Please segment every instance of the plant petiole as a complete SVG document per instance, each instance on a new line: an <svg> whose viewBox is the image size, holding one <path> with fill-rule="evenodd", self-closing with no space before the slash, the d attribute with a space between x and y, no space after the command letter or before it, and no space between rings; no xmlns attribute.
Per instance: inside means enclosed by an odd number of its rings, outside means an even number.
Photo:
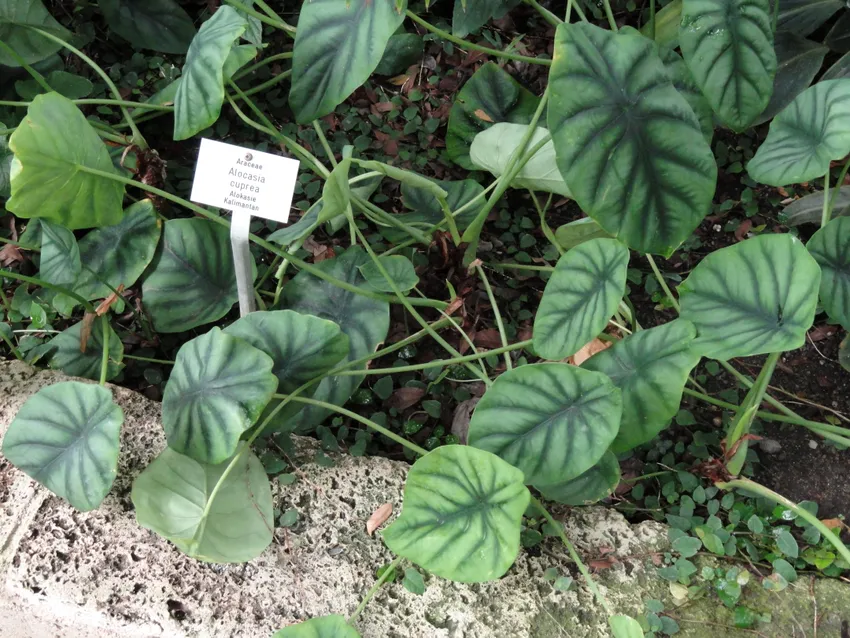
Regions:
<svg viewBox="0 0 850 638"><path fill-rule="evenodd" d="M367 593L356 609L348 619L348 624L353 625L354 623L365 608L371 599L384 583L392 574L402 560L402 556L397 556L384 571Z"/></svg>

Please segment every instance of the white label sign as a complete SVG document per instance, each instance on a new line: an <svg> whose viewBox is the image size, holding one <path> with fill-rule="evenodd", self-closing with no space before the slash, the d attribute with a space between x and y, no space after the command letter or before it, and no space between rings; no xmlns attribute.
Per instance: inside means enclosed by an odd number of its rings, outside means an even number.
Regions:
<svg viewBox="0 0 850 638"><path fill-rule="evenodd" d="M202 138L190 199L195 202L284 223L288 221L299 165L297 160Z"/></svg>

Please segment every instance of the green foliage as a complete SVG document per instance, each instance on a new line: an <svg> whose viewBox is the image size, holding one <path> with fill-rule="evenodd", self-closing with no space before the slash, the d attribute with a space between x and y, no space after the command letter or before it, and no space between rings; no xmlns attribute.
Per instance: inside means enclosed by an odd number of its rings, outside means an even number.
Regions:
<svg viewBox="0 0 850 638"><path fill-rule="evenodd" d="M98 507L110 489L116 476L119 446L119 433L124 417L122 409L113 402L111 392L99 386L69 381L42 388L22 406L3 439L2 451L5 458L43 485L81 511L89 511Z"/></svg>
<svg viewBox="0 0 850 638"><path fill-rule="evenodd" d="M45 38L31 30L37 28L67 40L72 35L51 16L40 0L0 0L0 40L16 52L26 63L31 64L42 60L60 49L61 45ZM0 65L17 67L21 64L4 49L0 48Z"/></svg>
<svg viewBox="0 0 850 638"><path fill-rule="evenodd" d="M612 451L608 450L595 465L577 477L564 482L550 485L544 484L534 485L546 499L572 506L588 505L603 499L608 496L616 489L621 477L620 466L616 456Z"/></svg>
<svg viewBox="0 0 850 638"><path fill-rule="evenodd" d="M404 292L411 290L418 284L419 278L416 274L414 267L410 260L402 255L391 255L380 258L380 263L389 275L392 281L398 289ZM375 290L385 292L393 292L393 287L387 279L380 271L375 263L370 261L360 266L360 270L367 283Z"/></svg>
<svg viewBox="0 0 850 638"><path fill-rule="evenodd" d="M218 465L205 464L182 455L167 447L134 481L131 495L138 523L170 541L188 556L205 561L221 563L246 562L256 557L271 543L273 526L271 490L262 465L255 455L243 447L236 452L234 470L223 476L232 459L226 459ZM212 501L212 492L217 486L218 492Z"/></svg>
<svg viewBox="0 0 850 638"><path fill-rule="evenodd" d="M850 218L845 217L833 220L814 234L807 244L808 250L820 266L822 275L820 285L820 300L829 317L850 330L850 249Z"/></svg>
<svg viewBox="0 0 850 638"><path fill-rule="evenodd" d="M80 274L82 268L81 263L80 251L74 234L66 228L44 220L41 224L42 236L41 252L39 268L39 277L50 284L65 285L73 283Z"/></svg>
<svg viewBox="0 0 850 638"><path fill-rule="evenodd" d="M275 633L271 638L359 638L360 634L348 623L344 617L337 615L331 615L316 618L282 629Z"/></svg>
<svg viewBox="0 0 850 638"><path fill-rule="evenodd" d="M407 558L437 576L460 582L486 582L501 577L513 563L519 551L520 523L530 499L529 491L523 484L523 472L488 452L471 447L450 445L438 448L417 460L411 468L405 485L403 510L399 518L383 532L386 545L395 553Z"/></svg>
<svg viewBox="0 0 850 638"><path fill-rule="evenodd" d="M357 88L364 83L378 65L390 38L403 21L407 0L353 0L349 3L341 3L334 0L310 0L303 3L298 22L293 61L293 81L290 96L290 105L299 123L308 123L331 112Z"/></svg>
<svg viewBox="0 0 850 638"><path fill-rule="evenodd" d="M180 350L163 398L163 411L162 420L169 447L200 462L213 465L221 463L234 454L241 435L255 423L277 389L278 379L272 372L274 362L270 356L241 339L214 328L208 332L186 343Z"/></svg>
<svg viewBox="0 0 850 638"><path fill-rule="evenodd" d="M622 299L625 286L629 254L625 246L613 239L591 239L572 249L559 259L554 272L546 286L534 324L533 345L535 352L544 359L560 360L575 353L584 345L602 332Z"/></svg>
<svg viewBox="0 0 850 638"><path fill-rule="evenodd" d="M91 333L83 345L82 336L83 322L76 323L52 339L49 343L51 353L48 363L51 368L63 370L64 374L96 380L100 379L104 342L103 320L98 320L91 324ZM112 327L106 324L109 361L107 367L106 379L110 380L116 377L123 367L121 363L123 356L124 346Z"/></svg>
<svg viewBox="0 0 850 638"><path fill-rule="evenodd" d="M528 484L555 485L577 478L600 460L617 434L622 408L620 393L605 375L564 364L548 364L520 366L501 375L478 403L469 426L469 444L497 455L522 471Z"/></svg>
<svg viewBox="0 0 850 638"><path fill-rule="evenodd" d="M716 165L692 109L672 85L653 44L629 28L613 33L585 23L558 26L550 84L553 93L547 116L560 171L579 205L606 230L637 251L670 255L708 213L716 178ZM629 125L640 120L641 126Z"/></svg>
<svg viewBox="0 0 850 638"><path fill-rule="evenodd" d="M452 31L455 36L462 37L466 36L470 33L478 30L491 19L501 18L522 0L478 0L470 2L469 0L455 0L452 21Z"/></svg>
<svg viewBox="0 0 850 638"><path fill-rule="evenodd" d="M224 6L217 11L212 18L203 24L189 47L180 83L174 99L174 124L173 139L182 140L189 138L213 124L219 117L225 95L224 84L224 66L233 45L248 27L245 19L232 7Z"/></svg>
<svg viewBox="0 0 850 638"><path fill-rule="evenodd" d="M7 210L22 218L41 217L71 229L89 228L119 223L123 215L122 205L124 185L106 177L90 173L85 169L92 169L112 175L116 173L106 147L80 111L71 101L57 93L49 93L35 97L28 109L27 115L9 139L9 146L14 153L11 174L11 197L6 203Z"/></svg>
<svg viewBox="0 0 850 638"><path fill-rule="evenodd" d="M170 53L181 54L186 52L195 34L195 29L191 19L175 0L150 0L140 3L129 0L98 0L98 4L101 9L108 24L113 31L127 40L135 47Z"/></svg>

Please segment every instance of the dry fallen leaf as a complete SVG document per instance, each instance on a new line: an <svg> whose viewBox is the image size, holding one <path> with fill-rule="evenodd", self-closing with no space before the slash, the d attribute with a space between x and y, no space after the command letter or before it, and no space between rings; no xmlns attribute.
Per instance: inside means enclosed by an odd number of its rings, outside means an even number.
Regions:
<svg viewBox="0 0 850 638"><path fill-rule="evenodd" d="M391 503L384 503L375 510L366 523L366 528L367 534L371 536L374 532L376 530L388 520L392 513L393 508Z"/></svg>
<svg viewBox="0 0 850 638"><path fill-rule="evenodd" d="M461 444L467 444L468 431L472 413L476 405L479 401L481 397L474 397L459 403L454 410L451 428L451 433L458 437Z"/></svg>
<svg viewBox="0 0 850 638"><path fill-rule="evenodd" d="M86 354L87 344L91 334L93 322L97 314L86 312L81 322L80 341L80 352Z"/></svg>
<svg viewBox="0 0 850 638"><path fill-rule="evenodd" d="M120 284L116 290L118 294L114 292L112 293L99 304L95 311L96 316L103 316L118 299L120 294L124 291L124 285Z"/></svg>
<svg viewBox="0 0 850 638"><path fill-rule="evenodd" d="M568 362L574 365L579 366L588 359L594 355L610 347L614 343L609 341L603 341L598 338L594 338L593 340L585 345L578 351L575 354L568 358Z"/></svg>
<svg viewBox="0 0 850 638"><path fill-rule="evenodd" d="M0 249L0 265L7 266L16 263L24 262L24 257L20 250L17 246L10 244L4 244Z"/></svg>
<svg viewBox="0 0 850 638"><path fill-rule="evenodd" d="M498 330L494 328L490 328L476 332L473 338L473 342L476 346L487 349L493 349L502 347L502 342L500 334Z"/></svg>
<svg viewBox="0 0 850 638"><path fill-rule="evenodd" d="M474 115L481 120L491 123L494 121L486 112L481 109L474 110Z"/></svg>
<svg viewBox="0 0 850 638"><path fill-rule="evenodd" d="M387 401L387 406L402 411L414 405L426 394L424 388L408 387L396 389Z"/></svg>
<svg viewBox="0 0 850 638"><path fill-rule="evenodd" d="M821 521L825 526L831 530L840 529L846 526L844 522L840 519L836 518L830 519L822 519Z"/></svg>
<svg viewBox="0 0 850 638"><path fill-rule="evenodd" d="M823 340L832 336L837 332L838 328L837 326L833 326L826 324L822 324L810 330L808 334L809 337L812 342L818 342Z"/></svg>

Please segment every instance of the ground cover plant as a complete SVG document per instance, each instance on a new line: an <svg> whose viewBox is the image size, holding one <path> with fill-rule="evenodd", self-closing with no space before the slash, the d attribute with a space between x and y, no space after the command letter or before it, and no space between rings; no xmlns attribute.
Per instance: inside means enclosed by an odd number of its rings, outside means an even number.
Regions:
<svg viewBox="0 0 850 638"><path fill-rule="evenodd" d="M845 179L850 161L850 64L842 56L823 70L825 58L850 50L842 3L752 0L686 0L647 6L457 0L451 8L387 0L312 0L290 15L272 3L74 2L47 7L39 0L0 0L0 195L4 200L0 336L8 355L100 382L67 381L45 388L24 404L2 442L6 459L82 511L98 508L115 479L123 414L105 384L111 380L160 392L167 447L136 479L131 494L138 522L200 561L244 563L266 550L283 515L275 512L268 477L285 469L273 451L291 433L316 435L327 450L402 452L412 462L400 516L383 531L382 540L397 557L350 617L320 617L279 631L279 636L356 636L356 617L404 559L441 578L479 583L504 576L521 550L549 534L563 542L619 637L675 632L655 600L640 620L611 609L548 504L582 506L631 492L631 510L663 511L676 555L661 575L697 593L695 553L771 562L762 586L781 590L805 568L836 577L850 568L850 552L839 537L844 525L753 480L754 445L767 422L790 424L842 449L850 443L850 428L835 413L802 416L769 390L783 354L805 345L816 321L850 330L850 223ZM285 226L255 218L251 236L257 310L239 318L228 212L193 204L187 194L199 137L219 139L300 159L295 219ZM723 409L713 428L695 433L691 463L665 457L670 424L682 425L692 400ZM735 241L706 251L700 228L729 208L719 177L735 176L748 223L734 228ZM750 572L737 567L698 575L733 607ZM423 83L425 47L478 66L460 86L452 72L440 78L434 56ZM441 423L474 384L482 390L466 427L451 433ZM543 47L489 28L514 16L531 34L550 33ZM706 387L722 368L744 391L731 401ZM528 272L546 278L539 304L519 303ZM655 260L702 249L683 276ZM622 468L640 453L659 466L641 477L624 476ZM788 199L782 223L755 225L750 219ZM669 474L652 503L646 503L642 480ZM425 95L445 83L458 89L450 106ZM350 104L362 93L370 107L360 122ZM495 242L505 247L512 260L494 262ZM376 397L389 402L389 414L368 409ZM418 589L419 571L407 569L405 585ZM850 369L846 338L836 356ZM471 318L486 306L486 328ZM738 371L756 356L755 375ZM742 610L742 627L759 622Z"/></svg>

